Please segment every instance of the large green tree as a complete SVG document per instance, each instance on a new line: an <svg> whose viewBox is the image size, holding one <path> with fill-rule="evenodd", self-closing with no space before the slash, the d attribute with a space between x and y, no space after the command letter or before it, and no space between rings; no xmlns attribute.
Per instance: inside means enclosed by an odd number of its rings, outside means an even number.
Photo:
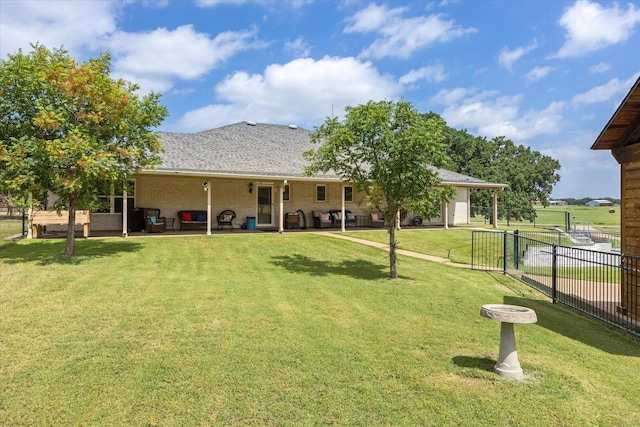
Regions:
<svg viewBox="0 0 640 427"><path fill-rule="evenodd" d="M499 217L532 220L536 216L531 201L540 200L546 207L554 185L561 178L557 172L560 168L559 161L523 145L517 145L512 141L503 137L496 137L490 140L469 134L466 130L457 130L446 126L444 133L447 152L453 163L449 169L487 181L509 184L507 188L499 194ZM487 215L492 204L492 196L489 190L473 190L471 194L472 213L483 213ZM432 117L433 113L426 115Z"/></svg>
<svg viewBox="0 0 640 427"><path fill-rule="evenodd" d="M142 167L152 167L160 161L159 154L162 149L159 137L152 129L158 127L167 114L166 108L159 104L159 95L152 93L142 97L137 95L138 86L110 76L110 56L106 53L80 64L63 49L50 50L40 45L34 45L29 53L19 52L0 62L0 187L23 197L28 193L52 192L59 197L56 209L69 209L69 221L65 254L73 255L75 250L74 235L75 212L78 207L90 207L97 199L96 189L105 182L123 182Z"/></svg>
<svg viewBox="0 0 640 427"><path fill-rule="evenodd" d="M432 217L439 213L441 202L451 197L453 190L448 187L439 187L440 180L434 167L441 167L447 163L446 148L442 142L443 138L444 121L438 117L423 117L408 101L369 102L355 107L347 107L345 119L329 118L311 134L312 141L323 144L317 149L306 153L310 163L307 174L333 171L345 181L352 183L356 191L364 193L368 210L380 212L388 225L390 256L390 278L397 278L396 240L397 212L408 210L425 217Z"/></svg>

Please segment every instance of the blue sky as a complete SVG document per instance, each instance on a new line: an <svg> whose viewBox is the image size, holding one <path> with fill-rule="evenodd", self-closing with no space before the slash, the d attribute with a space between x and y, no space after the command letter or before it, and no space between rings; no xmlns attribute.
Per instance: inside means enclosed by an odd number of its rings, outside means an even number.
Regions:
<svg viewBox="0 0 640 427"><path fill-rule="evenodd" d="M619 167L609 152L589 150L593 142L640 74L640 2L583 1L432 1L214 0L174 1L154 0L34 1L0 0L0 58L38 41L49 48L63 46L81 61L108 50L112 55L113 75L138 83L142 93L159 92L170 114L160 130L194 132L247 120L278 124L294 124L312 129L333 113L341 116L345 107L373 100L406 98L421 112L433 111L443 116L449 126L485 137L504 136L561 161L561 180L554 189L553 197L619 197Z"/></svg>

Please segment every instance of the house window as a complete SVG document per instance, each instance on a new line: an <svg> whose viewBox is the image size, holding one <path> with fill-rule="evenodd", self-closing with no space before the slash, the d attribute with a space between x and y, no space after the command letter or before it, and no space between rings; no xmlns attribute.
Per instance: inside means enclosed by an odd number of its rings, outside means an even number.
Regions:
<svg viewBox="0 0 640 427"><path fill-rule="evenodd" d="M318 202L326 202L326 185L316 185L316 194L315 201Z"/></svg>
<svg viewBox="0 0 640 427"><path fill-rule="evenodd" d="M285 185L282 197L284 202L289 202L290 200L290 187L289 185Z"/></svg>
<svg viewBox="0 0 640 427"><path fill-rule="evenodd" d="M344 201L347 202L353 202L353 187L351 186L347 186L345 187L344 188Z"/></svg>
<svg viewBox="0 0 640 427"><path fill-rule="evenodd" d="M98 188L98 192L99 192L97 205L92 210L93 212L104 213L123 213L123 184L121 183L103 182ZM135 181L132 180L127 182L127 195L130 200L134 198L135 192Z"/></svg>

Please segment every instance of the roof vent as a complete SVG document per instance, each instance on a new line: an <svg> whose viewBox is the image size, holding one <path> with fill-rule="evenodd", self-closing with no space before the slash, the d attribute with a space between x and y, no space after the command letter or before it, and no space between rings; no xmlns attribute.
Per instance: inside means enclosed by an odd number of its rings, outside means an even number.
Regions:
<svg viewBox="0 0 640 427"><path fill-rule="evenodd" d="M251 126L255 126L258 124L254 121L247 121L247 123L246 121L247 125Z"/></svg>
<svg viewBox="0 0 640 427"><path fill-rule="evenodd" d="M290 129L297 129L298 127L297 125L291 124L288 126Z"/></svg>

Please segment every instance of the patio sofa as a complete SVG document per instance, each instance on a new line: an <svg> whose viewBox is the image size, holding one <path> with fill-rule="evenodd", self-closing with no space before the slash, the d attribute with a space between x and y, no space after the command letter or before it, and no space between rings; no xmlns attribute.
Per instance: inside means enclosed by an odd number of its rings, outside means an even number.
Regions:
<svg viewBox="0 0 640 427"><path fill-rule="evenodd" d="M191 225L206 226L207 222L207 211L195 210L184 210L178 212L178 218L180 222L180 231L182 231L184 225Z"/></svg>

